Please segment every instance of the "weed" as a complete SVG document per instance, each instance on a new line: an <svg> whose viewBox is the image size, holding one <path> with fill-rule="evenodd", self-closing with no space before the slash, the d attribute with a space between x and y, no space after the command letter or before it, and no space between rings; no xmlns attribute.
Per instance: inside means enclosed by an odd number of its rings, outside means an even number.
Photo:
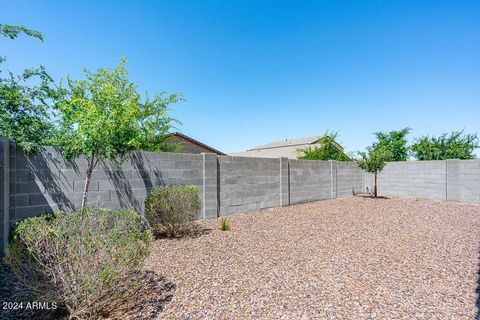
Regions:
<svg viewBox="0 0 480 320"><path fill-rule="evenodd" d="M222 217L220 220L220 230L225 231L229 230L230 228L230 227L227 217Z"/></svg>

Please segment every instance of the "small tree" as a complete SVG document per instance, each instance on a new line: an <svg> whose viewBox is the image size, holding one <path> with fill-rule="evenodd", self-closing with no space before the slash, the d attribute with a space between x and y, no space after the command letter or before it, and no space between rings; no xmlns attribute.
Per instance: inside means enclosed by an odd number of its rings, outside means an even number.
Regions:
<svg viewBox="0 0 480 320"><path fill-rule="evenodd" d="M370 173L374 174L374 196L376 197L378 196L377 191L377 176L383 169L387 163L388 159L391 159L392 155L390 151L382 148L367 147L366 152L359 152L361 159L357 160L358 165L364 170Z"/></svg>
<svg viewBox="0 0 480 320"><path fill-rule="evenodd" d="M388 150L391 154L391 158L387 161L404 161L408 160L409 147L408 146L407 136L411 130L410 128L406 127L406 128L396 131L385 132L379 131L375 133L377 140L372 146L376 149L380 148L386 150Z"/></svg>
<svg viewBox="0 0 480 320"><path fill-rule="evenodd" d="M157 94L154 99L144 98L138 93L134 84L130 82L127 77L128 73L124 65L126 60L122 59L118 67L113 70L104 68L99 69L95 73L85 70L86 79L75 81L68 78L66 89L60 85L57 107L59 119L57 144L63 148L63 153L66 159L71 160L83 155L87 156L87 168L85 174L85 183L82 201L82 208L86 203L88 190L93 171L100 160L106 159L110 160L121 159L128 153L137 149L156 151L161 151L164 145L164 135L172 127L176 120L167 115L169 105L184 99L178 94L174 94L164 97L165 93Z"/></svg>
<svg viewBox="0 0 480 320"><path fill-rule="evenodd" d="M309 146L296 150L299 154L298 159L309 160L328 160L347 161L351 161L350 157L344 153L343 148L335 141L338 135L337 132L330 133L326 132L324 136L319 140L322 146Z"/></svg>
<svg viewBox="0 0 480 320"><path fill-rule="evenodd" d="M418 160L435 160L458 159L475 159L474 150L480 147L478 135L476 134L464 134L463 130L461 131L455 131L449 134L445 133L437 137L424 136L416 140L414 144L411 147L411 154Z"/></svg>

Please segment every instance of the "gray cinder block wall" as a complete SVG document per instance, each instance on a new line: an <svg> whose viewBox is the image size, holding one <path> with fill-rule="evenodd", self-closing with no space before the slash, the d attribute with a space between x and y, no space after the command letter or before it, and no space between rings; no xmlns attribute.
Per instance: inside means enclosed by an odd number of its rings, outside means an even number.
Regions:
<svg viewBox="0 0 480 320"><path fill-rule="evenodd" d="M446 179L447 183L447 200L463 202L480 203L480 159L478 160L447 160L446 165L447 175Z"/></svg>
<svg viewBox="0 0 480 320"><path fill-rule="evenodd" d="M480 203L480 159L473 160L454 160L420 161L392 162L387 164L383 171L378 176L378 191L380 195L391 196L410 197L454 201L470 203ZM365 185L369 190L373 190L373 175L366 173L364 175Z"/></svg>
<svg viewBox="0 0 480 320"><path fill-rule="evenodd" d="M158 185L191 184L199 186L199 191L203 205L197 214L198 219L215 217L267 208L353 195L373 186L373 176L364 172L353 162L294 160L286 158L254 158L223 156L212 154L197 154L133 152L121 162L106 161L99 164L93 174L88 199L89 205L114 209L119 208L131 208L143 213L144 202L149 189ZM0 255L8 240L8 235L14 223L28 217L57 210L73 210L80 207L87 161L83 157L74 161L65 161L57 148L43 147L37 155L27 157L10 141L0 137ZM417 161L389 163L378 177L379 193L383 195L402 196L480 203L480 160L449 160L445 161Z"/></svg>
<svg viewBox="0 0 480 320"><path fill-rule="evenodd" d="M353 163L338 164L334 161L310 161L302 160L234 157L211 154L189 154L173 153L133 152L122 161L118 162L105 161L100 163L93 172L88 197L88 204L92 206L111 208L131 208L143 213L144 202L149 189L158 185L191 184L199 186L202 206L197 215L199 219L250 211L271 207L277 207L316 200L328 199L352 194L352 190L358 190L362 187L361 183L362 171ZM43 147L36 155L27 157L11 142L5 139L0 140L0 214L0 238L4 248L8 238L9 231L16 222L25 218L57 210L69 211L80 207L84 185L84 178L87 162L84 157L73 161L66 161L58 149L51 147Z"/></svg>
<svg viewBox="0 0 480 320"><path fill-rule="evenodd" d="M122 162L101 162L93 172L88 197L88 205L110 208L131 208L141 212L148 191L153 185L193 184L199 186L203 190L203 180L202 155L143 152L133 152ZM72 210L80 207L84 183L84 177L87 161L83 158L70 162L64 160L59 151L50 147L42 149L39 154L29 158L17 151L15 155L11 157L10 166L16 165L16 169L11 171L10 207L14 209L11 218L15 221L40 213L57 210Z"/></svg>
<svg viewBox="0 0 480 320"><path fill-rule="evenodd" d="M201 163L202 183L200 186L202 202L201 217L202 219L216 217L219 215L218 208L218 172L217 174L218 166L217 158L216 154L210 154L204 153L200 155L201 157ZM175 183L178 184L190 184L188 183Z"/></svg>
<svg viewBox="0 0 480 320"><path fill-rule="evenodd" d="M80 207L84 185L84 176L87 163L86 158L81 158L74 161L65 161L58 149L50 147L43 147L36 156L27 157L11 142L6 150L2 138L0 152L1 181L0 186L1 220L0 237L3 249L8 238L8 232L15 223L25 218L57 210L64 210L69 211ZM106 161L99 164L93 173L88 198L88 205L114 209L119 208L132 208L142 213L145 199L149 189L156 185L191 184L199 186L202 196L206 185L206 195L210 196L212 183L216 186L216 181L212 181L208 175L208 171L204 176L204 169L216 172L216 158L207 157L213 164L214 168L208 164L204 168L202 155L173 153L133 152L122 162L114 162ZM211 209L211 204L208 200L205 206L198 212L197 217L216 216L216 202ZM8 181L4 172L9 172ZM9 152L8 161L4 159Z"/></svg>
<svg viewBox="0 0 480 320"><path fill-rule="evenodd" d="M359 169L358 165L353 162L333 162L336 163L336 178L337 179L336 186L337 189L336 193L336 197L341 197L350 196L359 193L364 192L365 185L364 180L364 174L363 170Z"/></svg>
<svg viewBox="0 0 480 320"><path fill-rule="evenodd" d="M334 174L332 174L332 164L328 161L292 160L289 161L290 165L290 204L296 204L306 202L333 198L332 190L336 189L334 185L335 181Z"/></svg>
<svg viewBox="0 0 480 320"><path fill-rule="evenodd" d="M393 162L389 163L378 177L378 191L380 194L387 195L424 198L446 200L446 161L407 161L405 162Z"/></svg>
<svg viewBox="0 0 480 320"><path fill-rule="evenodd" d="M220 156L218 157L220 173L219 174L220 179L219 188L220 201L219 205L221 214L227 215L241 212L252 211L264 208L281 206L281 159Z"/></svg>
<svg viewBox="0 0 480 320"><path fill-rule="evenodd" d="M10 221L9 214L9 187L10 183L9 178L9 141L6 139L0 137L0 203L0 239L1 243L0 248L0 257L3 253L4 247L8 240L8 234Z"/></svg>

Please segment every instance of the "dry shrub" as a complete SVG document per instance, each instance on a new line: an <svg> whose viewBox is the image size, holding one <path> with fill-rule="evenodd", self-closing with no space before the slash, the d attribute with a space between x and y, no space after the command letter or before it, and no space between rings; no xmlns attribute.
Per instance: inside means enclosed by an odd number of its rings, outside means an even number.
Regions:
<svg viewBox="0 0 480 320"><path fill-rule="evenodd" d="M201 200L198 194L198 187L193 185L175 185L173 186L155 187L148 194L145 204L145 216L154 232L158 234L163 234L169 237L175 237L184 235L192 231L193 223L196 213L200 208Z"/></svg>
<svg viewBox="0 0 480 320"><path fill-rule="evenodd" d="M97 318L108 313L136 293L141 285L141 281L135 275L139 273L146 258L149 254L152 237L151 231L143 224L140 216L134 211L98 209L85 208L71 213L58 212L26 219L17 225L13 238L7 250L5 260L15 274L34 294L39 300L55 302L67 308L71 319L86 319Z"/></svg>

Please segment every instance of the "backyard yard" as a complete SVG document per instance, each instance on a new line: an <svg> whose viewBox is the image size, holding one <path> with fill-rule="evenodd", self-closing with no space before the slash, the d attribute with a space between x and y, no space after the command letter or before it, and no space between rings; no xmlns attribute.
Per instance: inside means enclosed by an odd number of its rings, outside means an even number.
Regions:
<svg viewBox="0 0 480 320"><path fill-rule="evenodd" d="M230 319L234 318L251 319L406 319L475 319L478 308L478 282L480 235L480 206L460 203L410 199L379 199L351 197L265 210L229 217L231 231L219 231L217 219L200 222L205 231L203 235L193 238L156 240L146 268L162 273L177 284L172 300L161 314L163 318L192 319L205 318Z"/></svg>

